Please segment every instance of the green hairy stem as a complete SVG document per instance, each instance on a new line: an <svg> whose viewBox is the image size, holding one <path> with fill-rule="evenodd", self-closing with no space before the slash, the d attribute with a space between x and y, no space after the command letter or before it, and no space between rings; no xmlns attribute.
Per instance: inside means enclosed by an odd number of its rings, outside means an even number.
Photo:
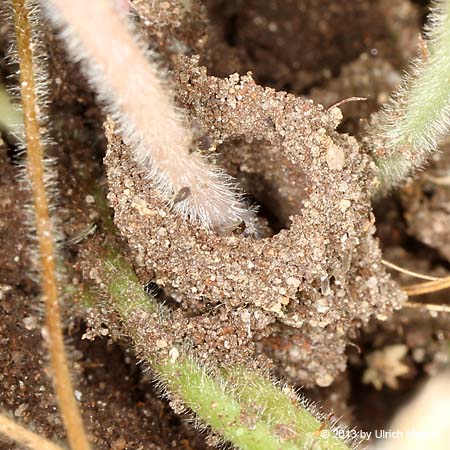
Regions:
<svg viewBox="0 0 450 450"><path fill-rule="evenodd" d="M139 348L150 349L141 351L141 355L155 373L172 398L180 400L183 406L192 410L201 421L210 427L212 431L241 450L297 450L301 449L332 450L346 450L350 448L331 431L327 423L322 423L287 389L282 389L260 375L241 367L228 369L220 375L209 373L181 349L176 349L176 355L155 358L152 350L154 343L146 341L139 328L134 322L134 318L147 314L158 313L159 308L156 302L145 293L132 269L118 252L110 250L101 265L100 276L113 308L119 315L123 323L124 330Z"/></svg>
<svg viewBox="0 0 450 450"><path fill-rule="evenodd" d="M425 31L426 39L419 48L420 56L413 62L411 75L406 76L401 86L383 109L377 116L368 131L368 135L365 141L380 170L380 190L385 191L397 185L416 169L421 167L429 156L437 149L440 139L448 133L450 126L450 0L440 0L433 4Z"/></svg>

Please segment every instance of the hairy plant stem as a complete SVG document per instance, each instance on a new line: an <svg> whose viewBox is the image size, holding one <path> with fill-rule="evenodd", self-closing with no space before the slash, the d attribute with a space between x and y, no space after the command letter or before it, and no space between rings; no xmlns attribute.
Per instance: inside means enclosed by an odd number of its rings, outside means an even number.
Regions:
<svg viewBox="0 0 450 450"><path fill-rule="evenodd" d="M31 186L34 210L34 219L39 251L39 266L42 294L45 307L46 327L48 334L47 342L49 351L54 386L57 400L72 450L88 450L89 446L85 433L80 413L74 395L64 344L61 322L61 315L58 297L58 288L56 268L55 241L52 222L49 211L49 201L45 181L46 174L41 126L39 118L39 106L37 92L38 87L35 74L32 33L30 18L31 11L27 0L12 0L14 15L17 48L20 70L20 82L21 98L24 117L26 152L27 158L26 165L27 177Z"/></svg>
<svg viewBox="0 0 450 450"><path fill-rule="evenodd" d="M207 229L220 232L236 228L241 222L245 222L248 230L256 233L254 212L246 207L236 183L223 170L212 164L195 147L194 136L184 112L176 107L162 68L141 50L111 0L51 0L43 3L49 15L61 27L61 34L73 59L82 61L87 76L109 112L118 124L121 134L130 145L136 160L146 167L154 185L175 212L201 225ZM182 201L175 201L180 192L188 193Z"/></svg>
<svg viewBox="0 0 450 450"><path fill-rule="evenodd" d="M326 422L322 423L309 412L298 400L263 377L241 367L228 369L219 374L208 372L181 349L173 349L164 357L155 358L154 342L147 342L135 320L145 314L158 314L159 307L155 301L145 293L132 269L126 261L117 251L109 250L100 263L101 267L99 277L106 290L112 306L122 320L125 333L131 337L140 355L150 366L172 397L179 400L216 433L242 450L292 450L296 449L349 450L348 446L334 435Z"/></svg>
<svg viewBox="0 0 450 450"><path fill-rule="evenodd" d="M421 41L421 55L412 63L412 74L405 77L403 83L371 124L365 142L372 154L380 170L380 191L385 191L399 184L414 170L421 167L429 156L437 149L440 140L450 130L450 0L440 0L433 2L426 31L427 42Z"/></svg>
<svg viewBox="0 0 450 450"><path fill-rule="evenodd" d="M0 433L22 445L32 450L63 450L61 447L31 431L4 415L0 413Z"/></svg>
<svg viewBox="0 0 450 450"><path fill-rule="evenodd" d="M302 434L311 447L317 442L331 449L348 449L349 447L340 440L334 437L329 428L335 425L336 419L325 414L313 415L311 410L314 410L314 404L302 397L298 397L292 389L285 386L284 389L258 374L241 367L235 367L224 374L226 379L234 389L242 404L251 407L257 404L261 414L261 418L274 425L279 424L285 424L284 432L288 434ZM329 439L323 439L328 433ZM321 439L317 439L323 431Z"/></svg>

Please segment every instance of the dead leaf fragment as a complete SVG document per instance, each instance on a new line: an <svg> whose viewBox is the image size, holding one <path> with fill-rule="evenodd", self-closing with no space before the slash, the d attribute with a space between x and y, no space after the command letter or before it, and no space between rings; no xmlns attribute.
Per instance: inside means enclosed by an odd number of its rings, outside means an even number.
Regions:
<svg viewBox="0 0 450 450"><path fill-rule="evenodd" d="M410 372L410 367L401 361L407 353L408 349L406 345L399 344L384 347L383 349L372 352L366 357L367 367L363 375L362 383L371 384L378 390L381 390L384 384L393 389L398 389L398 377L402 376Z"/></svg>

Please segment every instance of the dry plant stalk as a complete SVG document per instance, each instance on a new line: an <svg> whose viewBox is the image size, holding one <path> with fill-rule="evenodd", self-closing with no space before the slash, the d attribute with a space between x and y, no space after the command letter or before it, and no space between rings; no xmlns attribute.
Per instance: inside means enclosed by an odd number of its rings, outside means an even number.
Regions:
<svg viewBox="0 0 450 450"><path fill-rule="evenodd" d="M441 278L431 276L406 269L402 267L390 262L386 260L382 260L382 262L385 266L410 276L430 281L435 281L440 279Z"/></svg>
<svg viewBox="0 0 450 450"><path fill-rule="evenodd" d="M56 253L52 222L49 211L49 200L45 184L46 172L38 101L33 49L32 30L30 21L31 5L27 0L12 0L15 26L17 50L20 68L20 80L21 98L24 116L26 152L27 158L26 166L27 178L30 182L33 199L35 225L39 251L39 266L42 294L45 306L46 326L48 334L47 340L54 384L57 400L72 450L86 450L90 448L86 437L80 413L74 395L63 338L60 307L58 299L58 287L56 269Z"/></svg>
<svg viewBox="0 0 450 450"><path fill-rule="evenodd" d="M132 146L136 160L148 168L149 178L175 212L210 230L221 232L231 231L244 221L248 234L255 234L254 213L245 206L236 184L222 169L211 166L203 155L194 149L193 136L185 116L175 105L167 83L161 74L161 67L151 61L150 55L145 55L128 29L123 16L111 0L54 0L44 3L50 16L61 28L61 34L66 43L72 58L83 62L88 78L109 112L120 126L120 131L126 142Z"/></svg>
<svg viewBox="0 0 450 450"><path fill-rule="evenodd" d="M0 433L32 450L63 450L61 447L46 439L30 431L4 415L0 413Z"/></svg>
<svg viewBox="0 0 450 450"><path fill-rule="evenodd" d="M423 279L428 281L426 282L413 284L411 285L402 286L402 290L409 296L415 296L427 294L450 288L450 277L446 277L442 278L430 276L423 274L418 273L404 268L392 263L386 260L382 260L382 263L387 267L389 267L399 272L418 278Z"/></svg>
<svg viewBox="0 0 450 450"><path fill-rule="evenodd" d="M435 292L446 289L450 287L450 277L446 277L441 279L425 282L402 287L402 289L406 292L408 296L415 296L422 295Z"/></svg>

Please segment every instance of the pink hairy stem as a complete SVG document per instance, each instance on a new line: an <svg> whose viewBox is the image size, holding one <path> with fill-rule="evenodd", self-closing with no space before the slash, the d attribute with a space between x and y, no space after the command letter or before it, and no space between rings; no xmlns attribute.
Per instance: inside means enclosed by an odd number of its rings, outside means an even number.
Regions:
<svg viewBox="0 0 450 450"><path fill-rule="evenodd" d="M120 126L120 130L126 142L130 144L138 161L149 169L149 176L175 212L210 230L221 232L232 230L244 221L250 234L254 229L254 213L244 206L234 182L224 171L209 164L205 157L192 148L193 137L185 116L174 104L173 98L156 64L149 59L136 43L121 15L110 0L51 0L48 11L62 28L62 34L73 57L84 62L88 77L109 111ZM184 194L181 201L174 202L180 192Z"/></svg>

